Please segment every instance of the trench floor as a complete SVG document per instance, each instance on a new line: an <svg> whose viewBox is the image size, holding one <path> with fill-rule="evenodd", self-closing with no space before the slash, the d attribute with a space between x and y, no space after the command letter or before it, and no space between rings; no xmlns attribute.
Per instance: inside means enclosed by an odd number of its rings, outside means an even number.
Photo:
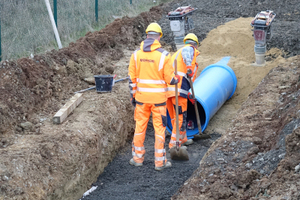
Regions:
<svg viewBox="0 0 300 200"><path fill-rule="evenodd" d="M146 152L145 159L142 167L135 167L130 165L128 161L132 158L131 151L131 141L122 149L108 166L104 170L104 171L98 178L96 182L92 184L92 187L98 187L87 196L82 196L80 200L97 200L101 199L110 200L133 200L131 199L139 200L170 199L178 190L199 166L200 161L211 145L215 140L221 136L220 134L216 133L211 134L211 139L194 140L194 143L188 147L189 159L188 161L175 161L171 160L169 152L167 152L168 161L172 162L172 167L159 172L154 169L154 131L152 123L149 122L146 134L145 145ZM167 134L166 139L166 147L169 142L171 136ZM167 146L165 150L169 150Z"/></svg>

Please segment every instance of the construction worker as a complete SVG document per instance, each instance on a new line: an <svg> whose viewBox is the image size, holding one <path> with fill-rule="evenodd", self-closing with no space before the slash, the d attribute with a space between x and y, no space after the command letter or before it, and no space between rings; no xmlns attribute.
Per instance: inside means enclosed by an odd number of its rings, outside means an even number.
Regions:
<svg viewBox="0 0 300 200"><path fill-rule="evenodd" d="M134 120L135 118L136 123L134 136L132 144L132 152L133 158L128 162L132 165L137 166L142 166L143 164L145 153L144 143L147 125L152 111L152 117L155 134L155 170L159 171L171 166L171 162L167 162L165 147L165 131L167 123L166 109L167 93L167 84L173 85L179 83L179 76L175 76L171 63L171 57L168 52L161 48L159 41L163 34L160 26L156 23L152 23L146 28L147 39L142 42L139 49L134 52L131 57L129 67L129 71L128 75L130 76L129 85L131 92L131 102L135 109Z"/></svg>
<svg viewBox="0 0 300 200"><path fill-rule="evenodd" d="M180 138L179 136L180 145L189 145L193 143L193 139L187 139L186 131L187 121L186 123L187 113L187 104L188 106L187 97L194 106L195 100L190 92L189 94L190 84L188 77L191 77L193 83L196 77L196 73L198 68L198 64L196 62L196 57L201 53L197 50L198 44L199 46L197 35L190 33L185 36L183 41L185 46L181 48L172 56L173 69L176 61L177 65L177 73L180 77L181 81L178 85L178 117L180 132ZM171 121L172 127L173 127L171 137L169 144L170 149L176 145L176 127L175 121L176 117L175 104L175 87L172 85L168 85L168 91L167 95L168 97L167 103L167 107ZM189 69L191 73L187 73Z"/></svg>

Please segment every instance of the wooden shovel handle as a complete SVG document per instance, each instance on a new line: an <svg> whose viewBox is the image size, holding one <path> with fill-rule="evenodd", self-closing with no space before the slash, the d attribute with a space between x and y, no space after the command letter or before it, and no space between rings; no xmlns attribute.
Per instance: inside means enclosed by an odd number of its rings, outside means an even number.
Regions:
<svg viewBox="0 0 300 200"><path fill-rule="evenodd" d="M197 105L197 101L195 101L195 105L194 103L196 117L198 129L200 135L202 134L202 130L200 120L200 118ZM193 84L191 77L189 77L189 80L192 92L193 98L194 99L195 99L195 95L194 91ZM191 71L189 68L187 73L190 74L191 72Z"/></svg>
<svg viewBox="0 0 300 200"><path fill-rule="evenodd" d="M179 116L178 109L178 83L176 83L175 86L175 102L176 118L176 147L178 151L179 149L179 134L180 136L179 131L179 119L178 114ZM175 59L175 75L177 75L177 59Z"/></svg>

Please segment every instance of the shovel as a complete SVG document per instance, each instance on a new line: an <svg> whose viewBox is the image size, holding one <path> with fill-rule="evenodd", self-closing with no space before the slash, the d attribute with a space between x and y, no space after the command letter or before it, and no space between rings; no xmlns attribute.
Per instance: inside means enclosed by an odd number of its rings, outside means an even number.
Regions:
<svg viewBox="0 0 300 200"><path fill-rule="evenodd" d="M176 147L172 147L170 150L170 156L172 160L189 160L188 152L187 152L186 148L179 147L179 135L180 137L179 130L179 125L178 108L178 84L175 84L175 99L176 121ZM177 75L177 60L175 60L175 75Z"/></svg>
<svg viewBox="0 0 300 200"><path fill-rule="evenodd" d="M206 134L203 134L201 126L199 113L198 110L197 103L196 101L194 105L196 117L199 134L198 135L194 135L194 138L197 139L205 139L210 138L210 135ZM191 79L191 77L189 77L189 80L190 84L193 97L193 99L196 99L195 96L193 85L193 83ZM191 74L192 73L190 69L188 69L188 74Z"/></svg>

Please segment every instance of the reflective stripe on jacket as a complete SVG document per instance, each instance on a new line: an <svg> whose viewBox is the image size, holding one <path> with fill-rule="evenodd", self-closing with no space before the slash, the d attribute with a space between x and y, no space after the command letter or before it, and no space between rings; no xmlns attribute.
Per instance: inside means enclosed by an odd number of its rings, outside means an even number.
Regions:
<svg viewBox="0 0 300 200"><path fill-rule="evenodd" d="M166 102L167 98L167 83L169 84L171 80L174 76L174 71L171 64L171 56L168 52L161 48L159 41L151 38L148 38L142 42L139 49L134 52L131 57L129 67L129 72L130 80L129 85L131 92L131 96L136 99L136 101L144 103L161 103Z"/></svg>
<svg viewBox="0 0 300 200"><path fill-rule="evenodd" d="M194 82L198 68L198 64L196 62L196 58L200 53L198 50L191 45L189 44L186 45L178 50L172 57L172 65L175 72L175 62L177 59L177 74L180 75L181 79L181 80L178 85L178 88L179 96L181 96L185 98L187 98L187 95L190 88L190 85L189 80L186 74L187 72L187 67L182 56L182 51L185 47L189 46L193 48L194 49L194 53L192 61L192 69L194 73L192 80ZM168 91L167 96L168 98L171 97L175 96L175 85L168 85Z"/></svg>

